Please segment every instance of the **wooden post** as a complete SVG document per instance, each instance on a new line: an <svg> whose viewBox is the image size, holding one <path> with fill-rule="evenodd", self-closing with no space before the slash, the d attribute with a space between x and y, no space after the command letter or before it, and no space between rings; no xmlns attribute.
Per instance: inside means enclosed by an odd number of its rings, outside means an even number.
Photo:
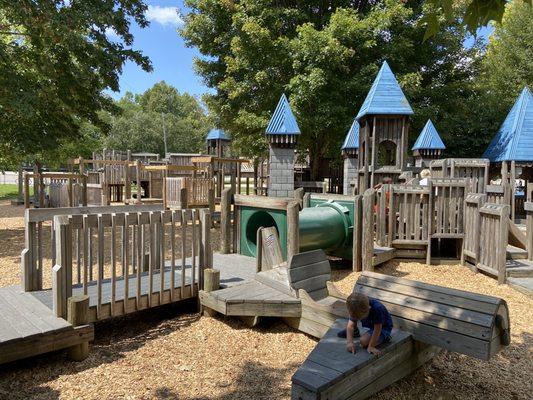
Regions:
<svg viewBox="0 0 533 400"><path fill-rule="evenodd" d="M142 203L141 196L141 165L140 160L136 160L136 177L137 191L136 202L137 204L141 204Z"/></svg>
<svg viewBox="0 0 533 400"><path fill-rule="evenodd" d="M290 201L287 206L287 262L295 255L299 253L299 213L300 207L299 203L295 201Z"/></svg>
<svg viewBox="0 0 533 400"><path fill-rule="evenodd" d="M162 192L162 196L163 206L166 210L167 208L167 181L168 171L166 169L163 171Z"/></svg>
<svg viewBox="0 0 533 400"><path fill-rule="evenodd" d="M201 231L201 235L200 252L199 256L200 262L199 278L200 290L203 289L205 270L213 267L213 257L211 245L211 234L210 230L212 225L211 218L211 214L208 209L203 209L200 211Z"/></svg>
<svg viewBox="0 0 533 400"><path fill-rule="evenodd" d="M311 194L309 193L305 193L302 200L302 208L306 208L310 207L311 203Z"/></svg>
<svg viewBox="0 0 533 400"><path fill-rule="evenodd" d="M73 184L73 180L72 176L69 176L68 179L68 201L69 207L73 207L74 205L74 197Z"/></svg>
<svg viewBox="0 0 533 400"><path fill-rule="evenodd" d="M257 273L261 272L262 268L263 246L262 235L263 227L261 227L257 230L256 237L256 273Z"/></svg>
<svg viewBox="0 0 533 400"><path fill-rule="evenodd" d="M180 209L182 209L183 210L188 208L188 194L187 189L186 187L182 187L181 189L180 187ZM186 182L185 178L184 181L185 182Z"/></svg>
<svg viewBox="0 0 533 400"><path fill-rule="evenodd" d="M131 175L130 166L129 162L131 158L131 152L129 149L127 152L127 159L128 163L125 164L125 184L124 195L123 201L125 204L128 203L131 198Z"/></svg>
<svg viewBox="0 0 533 400"><path fill-rule="evenodd" d="M506 259L507 253L506 253L508 241L509 223L509 214L508 205L506 205L501 212L500 223L500 227L499 238L500 240L498 252L498 283L503 285L506 281Z"/></svg>
<svg viewBox="0 0 533 400"><path fill-rule="evenodd" d="M524 203L524 208L526 212L526 226L527 246L526 244L528 255L528 260L533 261L533 203L528 201Z"/></svg>
<svg viewBox="0 0 533 400"><path fill-rule="evenodd" d="M75 327L88 324L89 302L89 295L76 295L68 298L68 305L67 316L68 322L72 324ZM77 361L81 361L88 357L89 351L89 342L87 341L68 348L68 356L70 360Z"/></svg>
<svg viewBox="0 0 533 400"><path fill-rule="evenodd" d="M23 169L22 164L20 164L18 170L18 196L17 200L19 205L22 201L23 203L23 189L24 191L23 184L24 180L23 179Z"/></svg>
<svg viewBox="0 0 533 400"><path fill-rule="evenodd" d="M24 206L25 208L29 208L30 206L30 198L29 179L29 174L25 172L24 175Z"/></svg>
<svg viewBox="0 0 533 400"><path fill-rule="evenodd" d="M362 267L362 233L363 227L362 204L362 195L356 195L354 201L354 219L353 236L352 263L353 271L361 271Z"/></svg>
<svg viewBox="0 0 533 400"><path fill-rule="evenodd" d="M220 286L220 271L215 269L209 268L204 270L204 291L207 292L218 290ZM212 317L216 316L216 311L206 307L204 307L204 315Z"/></svg>
<svg viewBox="0 0 533 400"><path fill-rule="evenodd" d="M298 202L300 206L300 210L301 209L304 207L303 204L303 199L305 194L304 189L305 188L298 188L294 190L294 197Z"/></svg>
<svg viewBox="0 0 533 400"><path fill-rule="evenodd" d="M363 193L362 206L362 257L362 271L374 271L373 263L374 241L373 235L374 231L373 212L373 207L375 194L373 189L368 189Z"/></svg>
<svg viewBox="0 0 533 400"><path fill-rule="evenodd" d="M231 233L231 197L232 193L230 188L227 188L222 191L221 198L221 250L222 254L226 254L230 253Z"/></svg>
<svg viewBox="0 0 533 400"><path fill-rule="evenodd" d="M64 215L56 215L54 219L56 254L56 265L54 269L53 293L54 293L53 304L55 315L63 318L67 318L67 299L72 296L72 244L71 229L68 216ZM42 270L38 273L42 274Z"/></svg>
<svg viewBox="0 0 533 400"><path fill-rule="evenodd" d="M215 210L215 191L213 187L212 187L208 189L208 206L209 212L211 216L214 216ZM214 226L214 222L212 217L211 220L211 226Z"/></svg>
<svg viewBox="0 0 533 400"><path fill-rule="evenodd" d="M81 188L81 196L82 206L86 207L88 202L87 197L87 175L83 174L81 180L82 187Z"/></svg>
<svg viewBox="0 0 533 400"><path fill-rule="evenodd" d="M241 194L241 165L243 165L239 162L236 162L237 174L236 172L237 178L237 193L240 194Z"/></svg>
<svg viewBox="0 0 533 400"><path fill-rule="evenodd" d="M376 164L377 150L376 146L378 146L378 144L376 140L376 117L373 117L372 139L371 160L371 167L370 184L370 188L373 188L375 184L375 174Z"/></svg>

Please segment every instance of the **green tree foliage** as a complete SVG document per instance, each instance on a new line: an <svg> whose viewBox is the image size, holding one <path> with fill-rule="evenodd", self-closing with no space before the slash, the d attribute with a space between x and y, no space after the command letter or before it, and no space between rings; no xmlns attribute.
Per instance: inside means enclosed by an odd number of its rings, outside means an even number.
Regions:
<svg viewBox="0 0 533 400"><path fill-rule="evenodd" d="M418 22L428 7L423 1L400 2L393 0L369 2L336 1L280 2L265 0L246 0L238 3L203 0L190 0L186 3L192 8L182 33L189 45L198 47L204 58L197 60L196 67L208 86L216 89L216 93L207 95L206 103L220 126L232 132L241 146L254 156L265 149L263 134L270 116L282 92L288 94L302 131L300 151L309 150L315 174L319 157L338 156L341 142L364 99L383 61L389 62L415 111L411 132L414 141L429 116L440 126L439 121L448 121L442 131L444 137L461 132L461 114L468 111L463 104L472 96L468 79L476 73L477 48L466 49L462 46L467 31L458 22L450 22L429 40L423 41L425 26ZM458 118L448 118L459 111Z"/></svg>
<svg viewBox="0 0 533 400"><path fill-rule="evenodd" d="M490 22L501 23L508 0L429 0L426 2L432 6L425 14L423 20L426 24L427 28L425 38L431 37L437 33L441 26L439 15L444 15L449 22L458 17L473 36L480 27L487 26ZM533 0L518 0L531 6Z"/></svg>
<svg viewBox="0 0 533 400"><path fill-rule="evenodd" d="M163 82L159 82L142 94L135 96L129 92L116 103L122 112L119 116L108 116L111 129L109 133L103 140L103 147L118 150L130 150L134 152L153 152L164 156L164 142L163 125L166 131L168 152L197 152L203 149L205 136L209 128L209 122L199 102L192 96L186 93L181 94L173 87Z"/></svg>
<svg viewBox="0 0 533 400"><path fill-rule="evenodd" d="M117 111L114 101L102 93L104 89L119 90L118 79L125 61L132 61L147 71L151 70L150 61L138 51L132 50L133 37L129 31L131 22L145 28L148 23L143 13L147 8L143 0L106 0L96 1L74 0L0 0L0 152L5 156L4 160L18 158L31 154L54 151L60 145L80 138L84 134L80 130L86 121L106 130L106 125L100 117L100 110ZM112 30L121 40L113 42L106 33Z"/></svg>

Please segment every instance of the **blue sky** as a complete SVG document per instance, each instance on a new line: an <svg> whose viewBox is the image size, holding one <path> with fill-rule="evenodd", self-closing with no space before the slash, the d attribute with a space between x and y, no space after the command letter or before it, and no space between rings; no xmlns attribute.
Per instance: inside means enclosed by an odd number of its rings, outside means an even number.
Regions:
<svg viewBox="0 0 533 400"><path fill-rule="evenodd" d="M132 27L132 32L135 38L133 48L140 50L151 59L153 70L150 74L145 72L132 62L126 63L120 78L120 92L108 92L115 100L121 97L128 91L135 93L141 93L158 82L163 80L175 87L181 92L185 92L199 96L209 90L202 82L200 77L195 74L193 66L193 58L200 53L194 48L188 48L176 30L183 22L176 11L186 14L188 10L184 5L182 0L147 0L148 8L147 17L151 22L149 28L141 29L134 23ZM490 27L481 29L477 34L486 39L494 29ZM473 39L465 40L465 46L472 46Z"/></svg>
<svg viewBox="0 0 533 400"><path fill-rule="evenodd" d="M146 3L150 6L146 16L151 22L149 28L141 29L134 23L131 30L135 38L133 48L140 50L151 59L153 70L150 74L145 72L131 61L126 64L120 78L120 92L109 92L112 97L116 99L120 98L128 91L135 93L141 93L158 82L163 80L174 86L181 92L187 92L194 95L200 95L209 89L202 84L201 79L194 73L193 62L193 57L199 55L196 49L186 47L184 42L176 30L182 22L176 12L176 7L183 13L187 12L182 0L150 0Z"/></svg>

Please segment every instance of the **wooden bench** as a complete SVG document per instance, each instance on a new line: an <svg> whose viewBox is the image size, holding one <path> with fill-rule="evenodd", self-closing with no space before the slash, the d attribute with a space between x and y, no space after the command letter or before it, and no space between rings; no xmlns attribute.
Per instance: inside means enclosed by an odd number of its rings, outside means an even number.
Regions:
<svg viewBox="0 0 533 400"><path fill-rule="evenodd" d="M356 343L357 351L353 354L346 351L346 339L337 337L337 332L346 327L347 319L338 319L331 327L292 377L292 400L322 399L350 400L364 399L409 374L438 353L439 349L415 341L411 334L401 331L393 331L390 343L378 347L382 352L381 356L377 357L370 354Z"/></svg>
<svg viewBox="0 0 533 400"><path fill-rule="evenodd" d="M508 345L510 341L508 306L504 300L494 297L385 275L371 272L363 272L357 282L354 290L379 300L385 305L391 314L395 327L411 333L416 340L487 361L504 346Z"/></svg>

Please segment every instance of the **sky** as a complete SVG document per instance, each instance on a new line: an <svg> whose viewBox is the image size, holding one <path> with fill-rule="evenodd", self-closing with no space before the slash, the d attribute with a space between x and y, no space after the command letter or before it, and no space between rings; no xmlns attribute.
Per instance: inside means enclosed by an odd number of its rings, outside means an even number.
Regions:
<svg viewBox="0 0 533 400"><path fill-rule="evenodd" d="M158 82L163 80L176 88L181 92L187 92L193 95L200 95L209 90L202 82L200 77L195 74L193 66L193 58L200 53L194 48L188 48L176 30L184 22L176 11L178 10L183 14L187 12L182 0L150 0L146 2L149 8L146 14L147 18L150 22L150 26L143 29L139 28L136 24L132 24L131 32L135 38L133 48L141 51L150 58L153 68L151 73L146 72L130 61L126 64L120 77L120 92L108 92L112 97L117 99L123 96L126 92L141 93ZM108 35L113 39L113 33L109 31Z"/></svg>
<svg viewBox="0 0 533 400"><path fill-rule="evenodd" d="M151 73L145 72L131 61L126 64L120 77L120 92L107 92L115 99L122 97L127 91L135 93L142 93L159 81L163 81L175 87L181 92L187 92L198 97L210 90L203 83L200 77L195 74L193 66L193 58L200 55L196 49L187 47L177 31L178 27L183 25L182 15L186 14L188 10L184 5L182 0L147 0L148 10L146 15L151 25L147 28L142 29L133 23L131 31L135 39L133 48L141 51L150 58L153 68ZM494 28L480 28L477 34L486 40ZM470 47L475 39L470 38L465 41L465 46ZM113 39L113 31L107 34Z"/></svg>

